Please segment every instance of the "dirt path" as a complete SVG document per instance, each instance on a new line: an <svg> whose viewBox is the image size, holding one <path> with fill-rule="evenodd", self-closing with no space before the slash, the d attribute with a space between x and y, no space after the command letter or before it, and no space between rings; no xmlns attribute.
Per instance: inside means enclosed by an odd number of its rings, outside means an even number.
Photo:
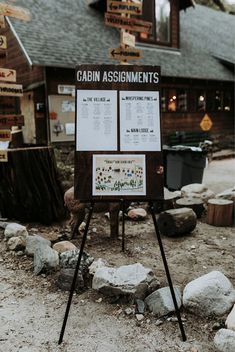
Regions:
<svg viewBox="0 0 235 352"><path fill-rule="evenodd" d="M17 257L5 250L5 244L3 240L3 231L0 232L0 352L44 352L48 351L83 352L197 352L214 352L213 338L219 325L224 322L224 317L209 320L196 317L182 310L187 338L187 342L182 342L177 322L166 320L162 325L156 326L157 318L147 312L143 321L138 322L134 314L129 316L125 314L125 310L129 305L112 304L103 296L91 290L79 295L74 295L66 329L63 344L58 347L58 341L69 293L59 291L55 284L56 275L42 276L34 277L32 259L25 257ZM234 259L235 248L234 233L234 228L224 228L208 226L202 218L193 232L187 236L175 239L163 237L163 243L168 261L173 283L179 285L182 290L189 281L213 270L220 270L235 284ZM120 241L111 242L109 238L108 222L105 218L103 213L94 214L91 225L91 231L86 246L86 251L97 259L101 257L107 260L111 265L120 265L138 262L153 269L162 286L166 286L167 282L153 228L152 222L149 216L145 222L126 222L126 241L127 251L122 254ZM212 162L205 171L204 181L220 191L233 186L233 174L225 170L231 170L231 160ZM37 224L27 224L28 230L35 228L46 237L51 238L64 233L66 229L66 224L45 227ZM80 239L73 241L79 247Z"/></svg>

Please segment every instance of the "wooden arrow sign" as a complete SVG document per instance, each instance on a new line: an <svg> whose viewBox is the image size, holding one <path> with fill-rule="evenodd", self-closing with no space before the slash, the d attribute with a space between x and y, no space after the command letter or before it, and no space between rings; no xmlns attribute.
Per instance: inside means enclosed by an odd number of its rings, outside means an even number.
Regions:
<svg viewBox="0 0 235 352"><path fill-rule="evenodd" d="M22 115L0 115L0 127L2 128L6 128L14 126L24 126L24 116Z"/></svg>
<svg viewBox="0 0 235 352"><path fill-rule="evenodd" d="M141 3L125 2L116 1L108 0L107 3L107 10L108 12L117 13L121 13L133 15L141 15L142 13L142 5Z"/></svg>
<svg viewBox="0 0 235 352"><path fill-rule="evenodd" d="M152 30L152 23L147 21L138 20L134 18L129 18L111 14L107 13L105 15L105 24L108 26L125 29L135 32L139 32L146 33L150 34Z"/></svg>
<svg viewBox="0 0 235 352"><path fill-rule="evenodd" d="M7 162L8 160L8 152L5 150L0 150L0 162Z"/></svg>
<svg viewBox="0 0 235 352"><path fill-rule="evenodd" d="M7 47L7 41L6 36L0 35L0 49L6 49Z"/></svg>
<svg viewBox="0 0 235 352"><path fill-rule="evenodd" d="M11 130L0 130L0 141L11 141Z"/></svg>
<svg viewBox="0 0 235 352"><path fill-rule="evenodd" d="M130 48L115 48L113 49L109 49L109 57L116 60L122 61L137 60L141 58L142 56L142 51L137 49Z"/></svg>
<svg viewBox="0 0 235 352"><path fill-rule="evenodd" d="M31 15L29 11L29 10L26 9L21 7L18 7L3 3L0 3L0 11L1 15L12 17L22 20L26 21L30 21L31 19Z"/></svg>
<svg viewBox="0 0 235 352"><path fill-rule="evenodd" d="M16 82L16 70L10 69L0 68L0 81L12 82Z"/></svg>
<svg viewBox="0 0 235 352"><path fill-rule="evenodd" d="M0 96L23 96L23 89L22 85L14 84L0 83Z"/></svg>

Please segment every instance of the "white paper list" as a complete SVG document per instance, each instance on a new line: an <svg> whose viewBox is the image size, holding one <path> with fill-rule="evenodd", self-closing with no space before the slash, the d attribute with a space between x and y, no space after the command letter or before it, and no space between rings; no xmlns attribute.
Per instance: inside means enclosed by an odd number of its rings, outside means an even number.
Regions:
<svg viewBox="0 0 235 352"><path fill-rule="evenodd" d="M160 123L159 98L159 91L120 91L120 147L121 151L161 151Z"/></svg>
<svg viewBox="0 0 235 352"><path fill-rule="evenodd" d="M117 91L109 90L77 90L77 112L76 116L77 120L77 137L76 150L81 151L112 151L117 150Z"/></svg>

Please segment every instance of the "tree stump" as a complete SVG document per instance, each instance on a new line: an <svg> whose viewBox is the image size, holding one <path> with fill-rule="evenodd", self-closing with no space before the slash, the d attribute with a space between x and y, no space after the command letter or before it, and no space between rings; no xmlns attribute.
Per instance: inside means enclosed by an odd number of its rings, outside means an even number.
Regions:
<svg viewBox="0 0 235 352"><path fill-rule="evenodd" d="M157 220L159 231L164 235L172 237L177 237L175 236L186 234L192 231L196 227L197 219L196 215L192 209L188 208L184 207L186 208L172 209L168 210L161 213L160 214L158 220Z"/></svg>
<svg viewBox="0 0 235 352"><path fill-rule="evenodd" d="M204 209L204 204L203 200L199 198L189 197L184 197L186 198L181 198L177 200L176 201L176 208L181 208L186 207L191 208L196 214L198 219L199 218L200 218L205 208Z"/></svg>
<svg viewBox="0 0 235 352"><path fill-rule="evenodd" d="M233 201L231 200L221 199L217 198L219 199L211 199L208 201L207 218L207 223L214 226L220 226L222 227L227 226L231 226L233 223Z"/></svg>
<svg viewBox="0 0 235 352"><path fill-rule="evenodd" d="M8 162L0 163L0 212L2 216L11 219L15 219L24 222L40 222L46 224L50 224L54 221L62 221L66 214L63 201L63 194L61 186L58 180L57 168L55 160L54 151L52 147L29 147L27 148L8 149Z"/></svg>

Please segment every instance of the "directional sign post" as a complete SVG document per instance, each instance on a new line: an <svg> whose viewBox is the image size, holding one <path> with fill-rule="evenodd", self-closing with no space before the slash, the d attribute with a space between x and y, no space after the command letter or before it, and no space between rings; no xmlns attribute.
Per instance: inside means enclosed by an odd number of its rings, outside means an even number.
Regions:
<svg viewBox="0 0 235 352"><path fill-rule="evenodd" d="M14 84L0 83L0 96L23 96L23 89L22 85L16 84Z"/></svg>
<svg viewBox="0 0 235 352"><path fill-rule="evenodd" d="M121 31L121 44L126 45L131 47L135 47L135 36L125 31Z"/></svg>
<svg viewBox="0 0 235 352"><path fill-rule="evenodd" d="M135 32L139 32L146 33L150 34L152 30L152 23L148 21L138 20L134 18L128 18L108 13L106 13L105 16L105 23L108 27L109 26L122 29L126 29Z"/></svg>
<svg viewBox="0 0 235 352"><path fill-rule="evenodd" d="M0 29L6 28L5 27L5 20L3 15L1 13L0 16Z"/></svg>
<svg viewBox="0 0 235 352"><path fill-rule="evenodd" d="M118 47L120 48L109 49L109 54L110 58L121 61L126 60L126 61L133 60L137 60L141 58L142 56L142 51L137 49L131 48L124 48Z"/></svg>
<svg viewBox="0 0 235 352"><path fill-rule="evenodd" d="M121 13L133 15L141 15L142 13L142 5L141 3L125 2L116 1L108 0L107 5L107 10L108 12L117 13Z"/></svg>
<svg viewBox="0 0 235 352"><path fill-rule="evenodd" d="M7 41L6 36L0 35L0 49L6 49L7 47Z"/></svg>
<svg viewBox="0 0 235 352"><path fill-rule="evenodd" d="M11 82L16 82L16 70L10 69L0 68L0 81Z"/></svg>

